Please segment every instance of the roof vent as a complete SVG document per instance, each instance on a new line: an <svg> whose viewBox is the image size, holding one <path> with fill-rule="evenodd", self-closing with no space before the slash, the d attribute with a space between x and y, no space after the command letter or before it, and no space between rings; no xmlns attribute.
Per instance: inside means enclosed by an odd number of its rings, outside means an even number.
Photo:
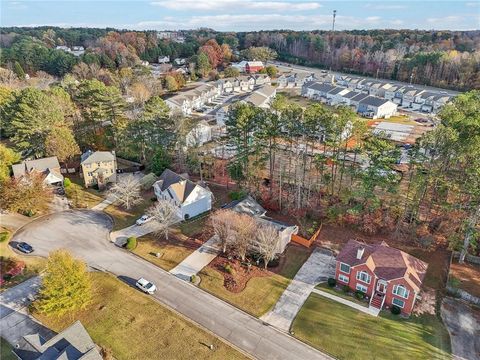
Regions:
<svg viewBox="0 0 480 360"><path fill-rule="evenodd" d="M360 247L362 248L357 249L357 259L361 259L364 253L365 248L364 247Z"/></svg>

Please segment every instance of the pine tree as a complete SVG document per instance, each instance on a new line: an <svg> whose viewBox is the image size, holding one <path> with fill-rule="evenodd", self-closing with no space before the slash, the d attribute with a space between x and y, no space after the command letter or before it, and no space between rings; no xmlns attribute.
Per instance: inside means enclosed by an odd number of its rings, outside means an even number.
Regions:
<svg viewBox="0 0 480 360"><path fill-rule="evenodd" d="M74 311L84 309L91 303L92 297L92 287L91 278L85 263L72 257L70 253L65 250L58 250L51 253L48 259L44 277L43 278L38 300L34 304L35 309L44 314L61 315Z"/></svg>
<svg viewBox="0 0 480 360"><path fill-rule="evenodd" d="M17 76L18 78L22 80L25 79L25 73L22 67L18 61L16 61L14 65L14 72Z"/></svg>

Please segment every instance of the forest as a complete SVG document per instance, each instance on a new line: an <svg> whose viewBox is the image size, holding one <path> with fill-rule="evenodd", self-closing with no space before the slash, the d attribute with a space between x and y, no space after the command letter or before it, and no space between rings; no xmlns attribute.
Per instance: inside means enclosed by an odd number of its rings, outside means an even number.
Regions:
<svg viewBox="0 0 480 360"><path fill-rule="evenodd" d="M229 46L233 60L238 60L242 50L246 50L252 47L269 47L278 53L278 59L293 63L312 66L350 73L465 91L480 88L480 31L431 31L409 30L325 31L298 32L286 30L239 33L228 33L205 29L182 31L185 42L179 43L166 39L157 39L155 31L133 31L109 29L99 29L40 27L36 28L0 28L1 64L13 66L17 61L24 71L29 73L41 70L60 77L71 70L78 63L94 64L111 69L131 66L141 60L156 62L159 56L165 56L189 58L198 68L205 59L199 59L198 50L208 41L214 39L219 46ZM84 46L88 51L79 58L54 48L59 45ZM215 62L210 61L211 69L216 69Z"/></svg>

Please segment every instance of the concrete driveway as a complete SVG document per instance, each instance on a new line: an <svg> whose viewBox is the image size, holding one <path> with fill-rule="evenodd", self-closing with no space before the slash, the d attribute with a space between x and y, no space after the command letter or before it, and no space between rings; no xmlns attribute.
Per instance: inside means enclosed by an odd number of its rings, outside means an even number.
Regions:
<svg viewBox="0 0 480 360"><path fill-rule="evenodd" d="M475 316L472 309L464 302L456 299L448 298L448 297L443 300L441 310L441 316L451 337L453 358L457 360L480 360L480 315Z"/></svg>
<svg viewBox="0 0 480 360"><path fill-rule="evenodd" d="M108 271L133 286L137 278L144 277L155 283L158 289L154 296L155 299L182 314L193 322L198 324L257 359L329 359L331 358L286 334L280 332L236 308L163 270L156 266L110 243L108 233L111 226L109 217L98 211L68 211L51 215L26 225L14 236L12 241L27 240L36 250L36 255L47 255L52 249L67 248L76 256L83 259L92 267Z"/></svg>
<svg viewBox="0 0 480 360"><path fill-rule="evenodd" d="M271 311L263 316L261 319L283 331L288 332L293 321L302 306L316 285L334 275L335 269L335 259L330 252L316 248L312 253L308 259L303 265Z"/></svg>

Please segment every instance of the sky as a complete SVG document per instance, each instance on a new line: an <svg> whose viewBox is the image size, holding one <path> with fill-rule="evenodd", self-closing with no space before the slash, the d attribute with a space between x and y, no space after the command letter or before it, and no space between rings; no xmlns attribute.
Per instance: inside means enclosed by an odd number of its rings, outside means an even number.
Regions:
<svg viewBox="0 0 480 360"><path fill-rule="evenodd" d="M276 0L156 0L151 1L135 0L96 1L82 0L59 0L55 1L33 0L26 1L12 0L0 0L0 26L40 26L44 25L64 27L112 27L120 29L151 30L174 30L207 27L220 31L250 31L280 29L303 30L330 30L332 26L332 11L337 10L335 30L367 29L403 29L476 30L480 29L480 0L454 1L430 0L418 0L402 1L394 0L372 1L364 0L342 1Z"/></svg>

